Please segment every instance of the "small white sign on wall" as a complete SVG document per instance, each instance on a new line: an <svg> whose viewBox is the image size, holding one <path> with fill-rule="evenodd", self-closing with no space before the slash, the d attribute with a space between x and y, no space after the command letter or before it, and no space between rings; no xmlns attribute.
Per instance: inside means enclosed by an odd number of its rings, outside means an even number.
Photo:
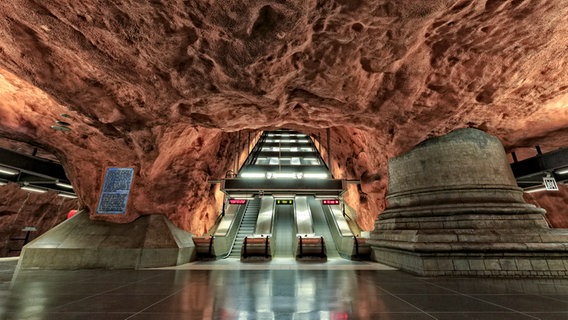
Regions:
<svg viewBox="0 0 568 320"><path fill-rule="evenodd" d="M546 190L557 191L559 190L556 182L554 178L552 177L543 177L543 180Z"/></svg>

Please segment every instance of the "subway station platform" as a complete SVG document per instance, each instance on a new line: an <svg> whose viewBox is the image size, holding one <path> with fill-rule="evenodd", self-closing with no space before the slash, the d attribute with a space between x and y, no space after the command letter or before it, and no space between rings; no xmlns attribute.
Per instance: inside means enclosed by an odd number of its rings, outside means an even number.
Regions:
<svg viewBox="0 0 568 320"><path fill-rule="evenodd" d="M175 320L182 319L451 319L539 319L562 320L568 319L568 279L428 278L413 276L376 263L373 270L365 263L346 264L333 262L305 264L293 268L291 262L277 261L256 270L253 264L238 264L241 268L234 268L235 264L195 263L166 269L140 270L22 270L11 283L12 275L17 259L0 260L0 319L78 319L103 320L126 319L138 320L145 319Z"/></svg>

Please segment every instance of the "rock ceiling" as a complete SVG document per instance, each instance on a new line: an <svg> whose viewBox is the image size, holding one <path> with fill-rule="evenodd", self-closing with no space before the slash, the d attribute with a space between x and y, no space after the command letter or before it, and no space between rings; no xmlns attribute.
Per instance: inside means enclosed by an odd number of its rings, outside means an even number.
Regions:
<svg viewBox="0 0 568 320"><path fill-rule="evenodd" d="M132 166L137 168L131 211L126 216L106 218L118 221L129 221L141 214L167 214L179 226L199 234L215 220L216 210L208 180L222 177L231 164L230 155L238 130L289 127L311 133L331 127L335 176L363 180L361 194L351 195L349 200L360 207L359 222L368 229L384 205L387 159L410 149L424 139L464 127L476 127L499 137L508 150L539 145L546 151L568 145L568 2L553 0L530 1L526 0L444 0L226 1L56 1L12 0L0 2L0 137L32 144L54 153L61 160L85 207L95 208L103 171L106 166ZM72 130L66 133L49 129L63 112L69 114Z"/></svg>

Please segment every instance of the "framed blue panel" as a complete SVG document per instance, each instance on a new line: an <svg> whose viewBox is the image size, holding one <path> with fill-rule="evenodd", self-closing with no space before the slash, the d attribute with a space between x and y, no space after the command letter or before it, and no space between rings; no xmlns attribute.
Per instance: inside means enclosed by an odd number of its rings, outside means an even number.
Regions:
<svg viewBox="0 0 568 320"><path fill-rule="evenodd" d="M105 176L104 182L97 209L97 214L124 214L126 211L128 200L134 173L134 168L107 168Z"/></svg>

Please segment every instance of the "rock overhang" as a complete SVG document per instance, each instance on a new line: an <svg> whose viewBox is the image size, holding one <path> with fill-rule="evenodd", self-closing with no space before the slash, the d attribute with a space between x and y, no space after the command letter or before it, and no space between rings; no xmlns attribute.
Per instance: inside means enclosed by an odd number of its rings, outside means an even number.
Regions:
<svg viewBox="0 0 568 320"><path fill-rule="evenodd" d="M33 144L53 152L63 163L85 206L94 209L100 186L99 176L106 166L134 166L140 168L136 190L146 190L133 198L138 204L130 217L116 219L128 222L140 214L158 213L170 216L180 227L199 233L215 218L216 210L207 179L221 178L229 166L237 131L284 127L316 133L332 127L333 169L336 176L363 180L362 188L348 198L366 208L361 219L368 229L384 205L387 159L405 151L429 137L441 135L458 128L476 127L499 137L507 149L540 145L548 150L566 145L568 134L568 78L563 72L568 64L568 56L564 54L568 37L567 6L551 0L532 3L525 1L399 1L273 2L256 3L228 2L214 6L201 2L103 5L99 0L74 4L36 4L23 1L11 1L2 5L0 65L2 69L0 136ZM54 132L49 128L64 113L71 114L71 133Z"/></svg>

